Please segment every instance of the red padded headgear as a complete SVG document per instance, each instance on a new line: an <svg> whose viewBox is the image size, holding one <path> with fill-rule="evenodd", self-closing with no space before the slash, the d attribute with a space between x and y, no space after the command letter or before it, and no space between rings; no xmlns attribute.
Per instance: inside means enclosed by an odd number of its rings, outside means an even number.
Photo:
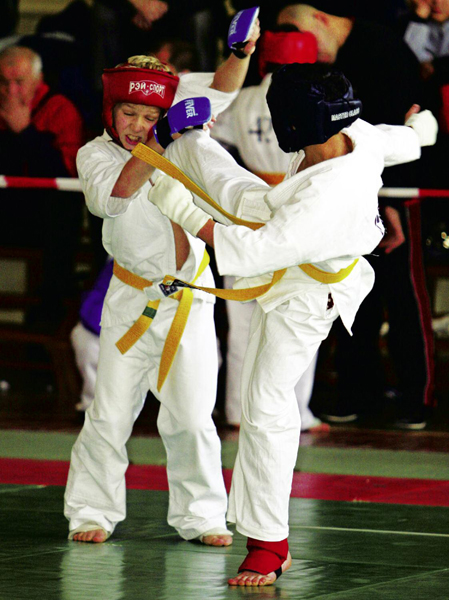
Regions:
<svg viewBox="0 0 449 600"><path fill-rule="evenodd" d="M315 36L309 32L281 32L265 31L262 35L258 44L259 54L259 73L262 78L267 74L267 64L276 64L281 65L295 63L315 63L317 59L317 42Z"/></svg>
<svg viewBox="0 0 449 600"><path fill-rule="evenodd" d="M126 64L121 66L104 70L102 77L103 85L103 123L107 131L115 140L119 142L119 137L113 125L113 109L116 104L121 103L144 104L142 105L160 107L165 111L169 109L174 99L179 81L178 77L166 72L154 69L144 68L137 68Z"/></svg>

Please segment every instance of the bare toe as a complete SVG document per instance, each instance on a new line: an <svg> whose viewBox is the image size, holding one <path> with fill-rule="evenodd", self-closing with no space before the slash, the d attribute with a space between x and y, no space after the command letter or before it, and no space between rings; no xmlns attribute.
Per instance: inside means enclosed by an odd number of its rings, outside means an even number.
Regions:
<svg viewBox="0 0 449 600"><path fill-rule="evenodd" d="M74 541L86 542L101 543L105 542L108 537L106 531L101 528L100 529L92 530L84 532L80 532L74 535L73 538Z"/></svg>
<svg viewBox="0 0 449 600"><path fill-rule="evenodd" d="M276 576L274 572L267 575L260 574L250 571L243 571L235 577L228 580L228 584L232 586L245 586L249 587L254 586L260 586L271 585L276 580Z"/></svg>
<svg viewBox="0 0 449 600"><path fill-rule="evenodd" d="M201 539L202 543L206 545L219 547L220 546L230 546L233 542L233 537L230 535L221 534L223 535L213 535L203 536Z"/></svg>
<svg viewBox="0 0 449 600"><path fill-rule="evenodd" d="M277 577L275 572L271 572L266 575L261 574L250 571L243 571L235 577L228 580L228 584L232 586L259 586L259 587L271 585L276 581ZM282 565L282 574L291 567L292 561L291 555L289 551L287 558Z"/></svg>

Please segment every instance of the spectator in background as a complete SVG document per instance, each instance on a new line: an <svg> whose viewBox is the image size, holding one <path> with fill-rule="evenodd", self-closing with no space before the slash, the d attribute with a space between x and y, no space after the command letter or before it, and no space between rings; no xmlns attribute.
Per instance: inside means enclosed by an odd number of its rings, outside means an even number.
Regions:
<svg viewBox="0 0 449 600"><path fill-rule="evenodd" d="M0 38L4 38L11 35L15 33L19 17L19 0L2 0L0 11Z"/></svg>
<svg viewBox="0 0 449 600"><path fill-rule="evenodd" d="M445 189L449 189L449 178L447 164L449 153L449 0L409 0L409 13L402 23L404 39L416 56L420 63L422 80L427 103L438 118L440 128L436 145L424 151L422 160L423 187ZM448 263L449 251L445 242L449 224L447 199L433 199L422 203L423 237L425 241L425 257L427 261Z"/></svg>
<svg viewBox="0 0 449 600"><path fill-rule="evenodd" d="M388 233L373 256L368 258L375 271L376 281L373 289L359 310L353 328L353 337L349 336L337 322L334 328L337 336L336 366L338 373L338 395L336 404L324 410L325 416L330 422L348 422L356 419L364 404L369 407L378 407L384 391L379 345L379 332L387 309L389 325L388 345L398 380L398 394L401 400L396 426L407 429L422 429L425 425L424 405L433 405L433 339L430 309L421 257L420 216L420 205L391 199L381 207ZM373 124L381 123L402 124L409 107L421 99L421 92L418 61L398 34L386 26L359 18L330 14L306 4L293 4L281 10L278 16L278 24L293 24L299 31L312 33L317 39L319 62L331 64L343 71L352 83L356 94L363 101L363 119ZM385 185L404 187L418 184L416 163L386 168L382 177Z"/></svg>
<svg viewBox="0 0 449 600"><path fill-rule="evenodd" d="M70 336L75 355L76 363L82 378L81 400L74 406L77 411L86 411L94 399L100 346L99 336L101 328L100 323L105 296L112 276L113 268L113 261L109 258L97 278L92 289L87 292L82 301L79 313L80 319L72 331Z"/></svg>
<svg viewBox="0 0 449 600"><path fill-rule="evenodd" d="M427 102L435 114L439 115L440 132L436 146L426 151L423 174L426 178L424 182L428 187L448 188L447 165L447 154L449 150L449 0L409 0L410 13L402 26L404 40L416 56L420 64L420 70Z"/></svg>
<svg viewBox="0 0 449 600"><path fill-rule="evenodd" d="M77 177L75 159L78 150L84 142L84 125L80 114L74 105L62 95L53 93L43 79L41 57L30 49L18 46L9 46L0 53L0 173L7 175L38 177ZM73 266L75 249L78 242L82 205L82 197L78 194L68 194L52 190L31 190L8 189L2 192L3 197L0 207L2 224L8 224L2 228L0 244L5 246L33 246L43 248L43 280L41 293L43 301L32 320L44 325L55 325L63 315L63 298L71 292L74 270Z"/></svg>
<svg viewBox="0 0 449 600"><path fill-rule="evenodd" d="M91 44L92 37L91 18L91 9L84 0L72 0L63 10L55 14L47 15L41 18L37 26L35 34L25 36L20 40L20 44L31 48L41 56L46 80L52 89L65 95L72 101L81 113L89 130L92 134L103 129L97 116L101 106L101 98L95 98L90 78Z"/></svg>
<svg viewBox="0 0 449 600"><path fill-rule="evenodd" d="M217 47L216 40L223 27L227 30L229 20L224 9L224 2L220 1L211 3L210 0L166 0L94 0L92 8L93 25L93 52L92 71L95 88L101 92L101 81L98 74L105 68L113 67L121 61L123 57L145 52L159 40L170 38L182 39L194 44L199 55L199 71L214 72L217 65Z"/></svg>
<svg viewBox="0 0 449 600"><path fill-rule="evenodd" d="M101 119L101 92L95 90L91 77L92 46L95 39L92 34L92 8L83 0L72 0L63 10L55 14L44 16L39 22L35 34L25 36L20 39L20 44L29 47L41 56L46 81L52 89L64 95L73 102L82 115L89 139L104 131ZM102 220L88 212L87 217L92 258L92 280L97 276L103 267L107 256L102 244Z"/></svg>
<svg viewBox="0 0 449 600"><path fill-rule="evenodd" d="M433 76L438 65L438 59L449 55L449 0L410 0L409 3L411 13L404 34L404 39L418 59L421 65L421 72L424 79L427 79ZM437 60L437 67L434 65Z"/></svg>
<svg viewBox="0 0 449 600"><path fill-rule="evenodd" d="M198 57L195 46L190 42L177 38L168 37L157 41L155 45L150 45L148 54L153 55L168 66L172 72L178 75L199 71L199 64Z"/></svg>

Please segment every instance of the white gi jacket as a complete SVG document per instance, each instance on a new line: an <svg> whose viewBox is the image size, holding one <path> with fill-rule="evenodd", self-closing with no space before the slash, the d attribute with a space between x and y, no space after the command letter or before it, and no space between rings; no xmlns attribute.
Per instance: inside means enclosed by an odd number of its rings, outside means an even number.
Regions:
<svg viewBox="0 0 449 600"><path fill-rule="evenodd" d="M152 281L162 280L166 273L176 273L177 277L191 282L195 276L204 254L204 243L186 232L190 245L190 255L180 271L176 271L174 235L170 222L147 198L151 185L148 181L132 196L125 199L111 197L111 192L125 164L131 157L131 153L114 142L105 132L78 150L77 165L80 180L89 211L103 219L103 244L106 250L121 266L138 275ZM113 276L105 300L101 322L102 328L136 320L143 311L148 301L146 295ZM207 87L212 83L213 74L194 74L182 75L173 103L189 97L206 96L211 100L213 114L218 114L230 104L239 92L225 93ZM213 277L209 268L198 280L201 286L213 286ZM194 291L195 295L208 302L214 302L214 297ZM150 180L154 182L160 174L157 170Z"/></svg>
<svg viewBox="0 0 449 600"><path fill-rule="evenodd" d="M409 127L380 125L375 127L359 119L343 131L353 142L354 150L347 155L326 161L296 174L297 167L305 156L302 150L293 157L285 180L274 188L261 189L262 182L244 190L238 198L220 198L223 208L243 218L250 218L259 199L262 213L264 203L272 210L272 217L263 228L255 231L239 226L216 226L214 233L217 266L220 273L249 278L240 280L237 287L250 287L269 282L273 271L290 266L282 280L257 300L266 313L291 297L317 291L317 286L329 288L345 327L350 331L358 307L373 286L374 273L367 261L362 258L349 276L341 282L327 286L313 280L296 266L305 263L311 263L322 271L334 273L347 266L356 258L373 251L382 239L384 228L378 213L378 192L382 184L381 175L383 167L419 159L420 146L417 134Z"/></svg>

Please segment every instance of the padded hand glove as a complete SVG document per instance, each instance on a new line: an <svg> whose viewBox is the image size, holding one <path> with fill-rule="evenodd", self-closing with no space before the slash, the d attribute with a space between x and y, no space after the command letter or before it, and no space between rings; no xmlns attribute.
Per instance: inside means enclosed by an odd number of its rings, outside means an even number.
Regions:
<svg viewBox="0 0 449 600"><path fill-rule="evenodd" d="M176 133L182 133L189 129L196 128L202 128L204 124L209 122L212 117L212 112L210 100L206 97L195 97L180 101L169 109L166 116L164 117L154 126L153 131L157 142L165 149L173 140L172 135Z"/></svg>
<svg viewBox="0 0 449 600"><path fill-rule="evenodd" d="M242 59L248 56L242 51L251 36L251 31L255 23L259 13L259 6L242 10L235 15L231 22L228 33L228 46L237 57Z"/></svg>
<svg viewBox="0 0 449 600"><path fill-rule="evenodd" d="M149 192L148 199L159 208L160 211L172 221L178 224L184 229L196 237L199 230L212 218L205 212L194 204L192 194L178 181L168 176L160 176Z"/></svg>
<svg viewBox="0 0 449 600"><path fill-rule="evenodd" d="M427 146L434 145L436 141L438 130L438 122L430 110L425 110L411 115L405 123L405 125L412 128L418 136L419 140L421 146Z"/></svg>

